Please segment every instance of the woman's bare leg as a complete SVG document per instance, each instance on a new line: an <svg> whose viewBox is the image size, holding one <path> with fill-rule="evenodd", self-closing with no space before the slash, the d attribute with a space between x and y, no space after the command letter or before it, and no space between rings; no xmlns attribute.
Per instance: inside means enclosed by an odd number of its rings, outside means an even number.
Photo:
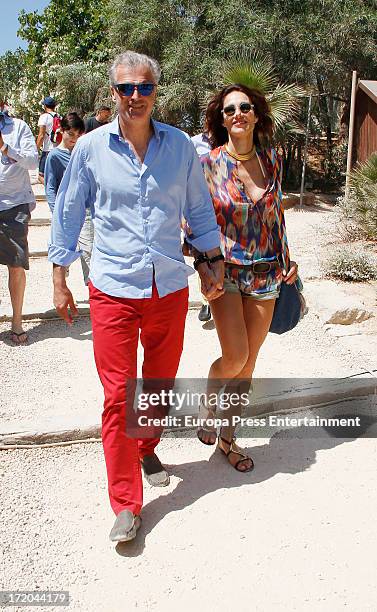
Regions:
<svg viewBox="0 0 377 612"><path fill-rule="evenodd" d="M207 393L207 397L214 397L229 378L234 378L237 374L244 366L248 358L248 345L246 325L244 319L242 299L239 294L225 293L224 295L210 302L211 306L212 314L216 327L222 351L222 356L213 362L210 368L208 376ZM207 444L216 442L216 430L209 431L201 429L198 433L201 441Z"/></svg>
<svg viewBox="0 0 377 612"><path fill-rule="evenodd" d="M248 357L243 367L238 373L236 377L241 380L244 379L251 382L252 375L254 370L259 351L267 335L271 322L275 303L275 299L267 300L256 300L247 297L243 299L243 314L247 332L248 346ZM230 425L221 429L221 437L230 442L234 436L235 428L230 422ZM232 407L231 416L240 416L242 408L241 399L241 393L246 391L241 381L239 390L240 400L238 406ZM245 470L251 467L251 460L248 459L239 464L238 469ZM237 455L232 453L227 457L233 466L241 458ZM235 380L231 386L235 388ZM229 389L231 393L235 389Z"/></svg>

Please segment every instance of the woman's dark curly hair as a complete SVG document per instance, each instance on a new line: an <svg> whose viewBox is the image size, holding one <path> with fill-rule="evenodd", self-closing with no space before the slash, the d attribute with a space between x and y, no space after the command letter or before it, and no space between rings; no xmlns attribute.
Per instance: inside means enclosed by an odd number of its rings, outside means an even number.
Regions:
<svg viewBox="0 0 377 612"><path fill-rule="evenodd" d="M254 143L259 146L265 146L271 139L273 131L273 121L270 114L270 107L264 95L259 91L240 84L234 84L226 87L219 91L210 101L207 107L205 121L206 129L210 137L210 141L212 148L216 148L224 144L228 141L228 133L226 129L223 125L223 116L222 112L224 99L230 93L234 91L239 91L246 94L255 108L255 113L258 117L258 121L254 130L253 137Z"/></svg>

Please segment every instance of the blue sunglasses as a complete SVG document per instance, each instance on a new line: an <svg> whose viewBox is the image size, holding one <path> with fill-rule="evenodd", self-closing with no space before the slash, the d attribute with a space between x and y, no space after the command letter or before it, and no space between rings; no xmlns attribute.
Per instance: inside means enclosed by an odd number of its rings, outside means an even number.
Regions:
<svg viewBox="0 0 377 612"><path fill-rule="evenodd" d="M132 96L135 90L136 89L141 96L147 96L151 95L156 85L153 83L118 83L113 86L118 92L121 96L129 97Z"/></svg>

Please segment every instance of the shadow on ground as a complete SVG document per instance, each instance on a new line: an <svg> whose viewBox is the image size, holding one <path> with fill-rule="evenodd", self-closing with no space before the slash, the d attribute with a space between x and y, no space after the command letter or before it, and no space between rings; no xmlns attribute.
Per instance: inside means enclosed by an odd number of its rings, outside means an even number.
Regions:
<svg viewBox="0 0 377 612"><path fill-rule="evenodd" d="M328 431L319 429L315 435L312 431L308 439L308 427L295 428L294 432L287 430L279 432L272 436L268 443L244 450L253 458L256 467L253 472L239 473L230 466L218 450L206 461L191 462L179 465L166 466L170 474L181 479L175 489L166 495L157 498L150 502L143 508L142 515L143 522L135 541L118 544L115 549L120 556L136 557L142 554L145 547L146 537L167 514L179 511L191 505L204 496L220 489L236 489L242 486L255 485L281 474L297 474L307 470L316 463L316 453L320 450L328 450L347 442L351 442L364 435L376 421L373 417L364 418L362 430L348 432L352 437L336 438Z"/></svg>
<svg viewBox="0 0 377 612"><path fill-rule="evenodd" d="M20 346L27 347L50 338L66 338L70 337L76 340L92 340L92 335L91 322L89 316L81 316L75 320L71 326L63 321L55 320L47 320L40 321L34 324L25 322L24 327L28 335L28 341L26 345L14 345L10 338L11 334L10 329L0 332L0 342L20 350Z"/></svg>

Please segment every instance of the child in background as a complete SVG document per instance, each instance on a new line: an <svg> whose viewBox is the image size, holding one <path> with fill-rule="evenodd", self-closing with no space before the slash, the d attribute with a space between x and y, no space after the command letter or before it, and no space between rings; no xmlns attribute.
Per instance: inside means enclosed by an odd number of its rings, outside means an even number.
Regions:
<svg viewBox="0 0 377 612"><path fill-rule="evenodd" d="M71 112L63 116L61 121L62 139L61 143L51 151L46 160L45 175L45 188L47 201L52 213L54 208L58 190L65 171L68 165L72 151L78 139L85 131L85 125L83 119L75 112ZM82 251L81 262L85 284L88 285L89 275L89 269L93 240L93 225L90 210L87 210L85 221L79 239L79 246Z"/></svg>

